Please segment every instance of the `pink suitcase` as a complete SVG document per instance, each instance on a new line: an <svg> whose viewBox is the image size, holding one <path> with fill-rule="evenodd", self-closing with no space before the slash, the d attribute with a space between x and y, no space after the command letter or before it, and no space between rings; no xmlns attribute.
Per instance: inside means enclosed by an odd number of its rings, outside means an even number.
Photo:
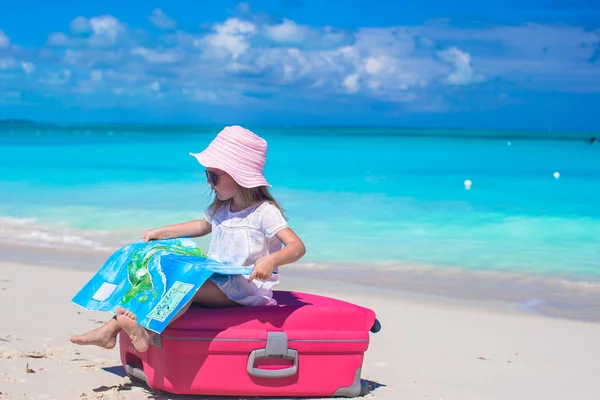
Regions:
<svg viewBox="0 0 600 400"><path fill-rule="evenodd" d="M141 354L135 350L126 334L120 333L120 352L123 365L130 376L144 381L153 389L178 394L192 394L234 396L338 396L355 397L361 394L361 370L364 354L369 344L369 332L376 332L381 328L372 310L332 298L296 292L274 291L277 306L216 309L192 308L155 338L147 352Z"/></svg>

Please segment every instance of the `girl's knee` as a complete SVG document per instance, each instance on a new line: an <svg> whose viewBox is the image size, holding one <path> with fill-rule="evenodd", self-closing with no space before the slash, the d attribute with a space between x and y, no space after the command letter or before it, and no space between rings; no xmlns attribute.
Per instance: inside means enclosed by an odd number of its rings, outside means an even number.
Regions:
<svg viewBox="0 0 600 400"><path fill-rule="evenodd" d="M235 306L238 304L228 298L214 282L207 280L199 289L195 295L193 299L194 302L206 307L222 307Z"/></svg>

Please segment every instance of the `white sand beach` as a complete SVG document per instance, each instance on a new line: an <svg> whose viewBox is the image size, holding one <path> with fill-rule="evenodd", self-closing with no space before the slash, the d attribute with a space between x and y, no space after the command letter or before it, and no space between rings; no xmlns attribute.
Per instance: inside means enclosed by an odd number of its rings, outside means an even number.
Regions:
<svg viewBox="0 0 600 400"><path fill-rule="evenodd" d="M326 281L315 284L314 280L292 274L286 279L284 266L282 289L306 291L340 298L374 309L384 329L371 336L370 347L365 356L362 379L370 382L370 392L364 397L376 399L517 400L591 399L600 396L600 381L596 375L600 367L599 350L600 324L558 319L527 314L511 309L508 305L479 303L405 294L386 289ZM70 344L68 336L94 328L107 319L108 314L85 311L69 302L73 295L91 276L100 265L101 255L50 250L21 249L17 252L6 246L0 248L0 399L183 399L188 397L153 392L124 376L117 351ZM86 261L85 265L75 268L77 263Z"/></svg>

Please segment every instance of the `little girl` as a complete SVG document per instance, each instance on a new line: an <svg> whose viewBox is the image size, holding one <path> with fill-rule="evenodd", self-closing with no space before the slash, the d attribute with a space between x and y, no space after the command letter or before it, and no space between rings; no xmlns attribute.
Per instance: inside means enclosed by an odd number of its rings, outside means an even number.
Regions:
<svg viewBox="0 0 600 400"><path fill-rule="evenodd" d="M208 256L218 261L231 263L238 266L254 266L251 275L214 275L201 286L192 300L172 320L179 318L194 302L206 307L255 306L277 304L272 297L272 290L279 282L278 267L299 260L305 253L304 244L288 225L284 217L280 206L269 193L268 184L263 174L267 148L266 141L250 131L239 126L228 126L222 130L203 152L196 154L191 153L206 169L207 180L215 194L214 200L206 212L203 219L152 229L143 234L143 241L182 237L200 237L212 233ZM121 329L127 333L138 351L146 351L151 341L150 333L136 322L136 316L121 307L117 307L115 316L101 327L79 336L70 337L71 342L82 345L95 345L112 349L116 343L116 337Z"/></svg>

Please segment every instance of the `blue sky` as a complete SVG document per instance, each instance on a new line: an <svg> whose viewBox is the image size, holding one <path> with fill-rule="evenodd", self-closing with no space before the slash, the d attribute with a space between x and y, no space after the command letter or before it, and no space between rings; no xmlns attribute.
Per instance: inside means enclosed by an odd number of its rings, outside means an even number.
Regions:
<svg viewBox="0 0 600 400"><path fill-rule="evenodd" d="M600 0L479 2L426 0L417 2L317 0L278 0L245 2L155 1L60 1L53 3L29 0L3 4L0 16L0 118L19 118L63 122L120 122L339 125L387 125L437 127L552 129L600 130Z"/></svg>

